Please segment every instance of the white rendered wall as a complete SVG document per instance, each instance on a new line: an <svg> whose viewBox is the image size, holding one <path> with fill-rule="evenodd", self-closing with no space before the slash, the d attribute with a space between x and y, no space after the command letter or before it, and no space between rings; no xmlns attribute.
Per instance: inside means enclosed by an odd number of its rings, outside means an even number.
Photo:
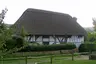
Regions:
<svg viewBox="0 0 96 64"><path fill-rule="evenodd" d="M77 46L75 47L79 47L82 42L83 44L84 40L84 36L80 37L76 36L72 36L72 37L67 39L67 42L69 43L73 43Z"/></svg>
<svg viewBox="0 0 96 64"><path fill-rule="evenodd" d="M42 38L42 36L39 36L37 39L35 38L35 36L33 36L31 37L30 42L35 41L35 39L36 39L36 42L37 42L39 43L42 44L42 42L49 42L49 44L53 44L55 42L56 44L60 44L59 40L62 40L62 37L58 37L58 38L56 38L56 41L54 37L51 36L49 36L49 38ZM78 37L78 36L73 36L67 39L67 43L73 43L76 44L77 47L79 47L80 44L84 42L84 36L81 37ZM30 37L25 38L26 40L29 40ZM65 41L65 39L63 39L63 42ZM58 40L58 39L60 39Z"/></svg>

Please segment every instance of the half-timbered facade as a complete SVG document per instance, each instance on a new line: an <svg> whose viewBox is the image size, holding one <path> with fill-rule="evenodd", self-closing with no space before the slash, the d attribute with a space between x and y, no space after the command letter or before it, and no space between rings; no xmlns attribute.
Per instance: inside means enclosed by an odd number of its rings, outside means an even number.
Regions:
<svg viewBox="0 0 96 64"><path fill-rule="evenodd" d="M86 31L78 24L76 20L78 19L75 18L70 16L70 15L62 13L47 11L35 9L27 9L17 21L15 24L17 29L17 33L19 33L23 25L24 29L28 32L28 34L25 39L30 42L33 43L31 42L36 42L42 44L48 45L49 44L53 44L68 43L74 43L78 46L82 43L83 43L86 37Z"/></svg>

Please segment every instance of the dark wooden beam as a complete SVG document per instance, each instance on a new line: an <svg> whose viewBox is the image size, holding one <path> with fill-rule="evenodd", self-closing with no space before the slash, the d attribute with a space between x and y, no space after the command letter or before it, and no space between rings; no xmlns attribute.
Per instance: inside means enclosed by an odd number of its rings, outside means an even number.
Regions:
<svg viewBox="0 0 96 64"><path fill-rule="evenodd" d="M56 44L56 36L55 35L51 36L53 37L55 41L54 40L54 44Z"/></svg>
<svg viewBox="0 0 96 64"><path fill-rule="evenodd" d="M59 36L57 36L58 41L61 43L64 41L62 40L66 37L62 37L61 41L59 38Z"/></svg>
<svg viewBox="0 0 96 64"><path fill-rule="evenodd" d="M35 35L35 43L40 36L39 35Z"/></svg>
<svg viewBox="0 0 96 64"><path fill-rule="evenodd" d="M28 42L29 41L30 41L32 37L32 34L31 36L30 34Z"/></svg>

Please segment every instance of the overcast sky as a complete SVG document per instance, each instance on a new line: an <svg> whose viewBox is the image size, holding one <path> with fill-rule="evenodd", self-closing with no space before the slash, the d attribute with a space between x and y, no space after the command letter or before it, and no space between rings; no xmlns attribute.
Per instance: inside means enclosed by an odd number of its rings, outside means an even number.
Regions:
<svg viewBox="0 0 96 64"><path fill-rule="evenodd" d="M93 26L92 21L93 23L92 18L95 17L96 17L96 0L0 0L0 11L6 7L7 7L8 11L4 20L6 22L4 23L12 24L16 22L17 19L18 21L18 19L27 8L31 8L40 9L52 11L65 13L70 14L73 18L74 16L77 17L78 20L77 21L81 26L86 27L91 27Z"/></svg>

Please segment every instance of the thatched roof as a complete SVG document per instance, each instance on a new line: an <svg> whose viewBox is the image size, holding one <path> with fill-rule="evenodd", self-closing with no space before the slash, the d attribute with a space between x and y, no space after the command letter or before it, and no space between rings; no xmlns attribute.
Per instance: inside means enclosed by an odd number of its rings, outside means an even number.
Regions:
<svg viewBox="0 0 96 64"><path fill-rule="evenodd" d="M31 8L27 9L17 21L15 24L17 28L17 31L20 31L22 26L24 27L26 31L30 34L37 35L86 35L86 31L76 22L76 19L71 17L70 15L62 13L48 11L35 9L29 9Z"/></svg>

